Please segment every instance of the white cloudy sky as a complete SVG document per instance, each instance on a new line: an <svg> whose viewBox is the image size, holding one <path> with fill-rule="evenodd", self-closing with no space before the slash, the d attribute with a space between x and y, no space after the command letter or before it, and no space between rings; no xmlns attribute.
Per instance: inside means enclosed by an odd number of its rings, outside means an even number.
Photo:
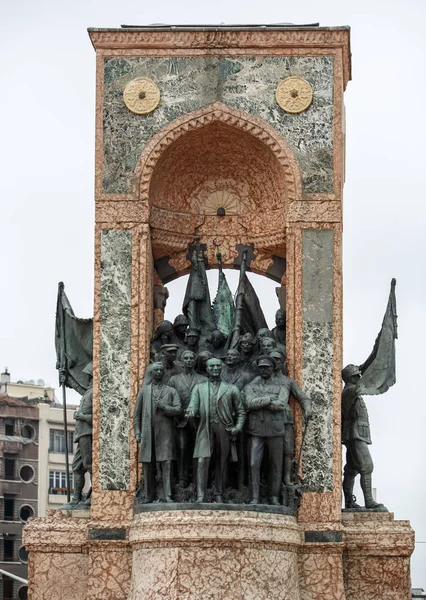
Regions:
<svg viewBox="0 0 426 600"><path fill-rule="evenodd" d="M420 376L425 368L425 197L425 159L426 121L424 116L426 47L425 37L426 3L422 0L350 0L302 0L284 3L278 0L219 0L209 3L187 0L137 3L129 0L3 0L0 5L1 57L0 229L1 233L0 367L8 366L13 379L43 379L56 386L55 359L53 341L57 283L62 279L78 316L93 315L93 220L95 55L86 32L87 26L114 27L124 23L320 23L324 25L350 25L352 29L353 77L346 92L347 122L347 166L344 207L344 362L362 362L369 353L383 315L391 277L397 277L399 324L397 385L385 395L368 399L374 443L372 451L376 467L374 481L378 496L400 519L410 519L419 542L426 542L425 498L425 431L426 401ZM412 564L412 585L426 587L426 544L418 543ZM271 315L276 307L271 302L265 309Z"/></svg>

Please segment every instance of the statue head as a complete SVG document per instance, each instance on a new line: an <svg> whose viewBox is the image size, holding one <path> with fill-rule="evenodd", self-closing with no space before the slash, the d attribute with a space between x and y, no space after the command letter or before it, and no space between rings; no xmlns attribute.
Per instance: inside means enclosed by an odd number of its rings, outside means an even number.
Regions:
<svg viewBox="0 0 426 600"><path fill-rule="evenodd" d="M358 366L357 366L353 364L348 364L342 371L342 378L345 383L354 383L354 384L361 378L362 374Z"/></svg>
<svg viewBox="0 0 426 600"><path fill-rule="evenodd" d="M206 374L206 364L208 359L213 358L213 354L210 351L204 350L200 352L199 352L196 359L196 365L195 370L196 368L197 373L204 375Z"/></svg>
<svg viewBox="0 0 426 600"><path fill-rule="evenodd" d="M216 329L211 332L209 339L211 344L215 349L220 348L223 346L226 340L225 336L220 330Z"/></svg>
<svg viewBox="0 0 426 600"><path fill-rule="evenodd" d="M185 334L189 325L189 322L186 316L182 314L178 314L174 320L173 325L174 330L182 336Z"/></svg>
<svg viewBox="0 0 426 600"><path fill-rule="evenodd" d="M200 337L200 333L199 329L191 328L187 330L186 337L186 342L188 347L195 347L198 345Z"/></svg>
<svg viewBox="0 0 426 600"><path fill-rule="evenodd" d="M161 381L164 375L165 370L163 364L160 362L156 362L154 363L153 363L151 372L154 381Z"/></svg>
<svg viewBox="0 0 426 600"><path fill-rule="evenodd" d="M232 367L240 363L241 359L240 353L235 349L229 349L226 355L226 356L225 360L227 365Z"/></svg>
<svg viewBox="0 0 426 600"><path fill-rule="evenodd" d="M277 327L280 328L285 328L286 324L286 313L283 309L279 309L276 311L275 318L275 322Z"/></svg>
<svg viewBox="0 0 426 600"><path fill-rule="evenodd" d="M177 356L178 346L175 344L163 344L160 349L167 363L170 363L175 361Z"/></svg>
<svg viewBox="0 0 426 600"><path fill-rule="evenodd" d="M195 366L196 356L194 352L190 350L184 350L186 351L182 352L181 358L183 363L186 368L190 368L191 369Z"/></svg>
<svg viewBox="0 0 426 600"><path fill-rule="evenodd" d="M173 333L173 326L171 322L166 320L162 320L157 326L153 335L153 340L161 339L163 343L167 343L168 340L170 340Z"/></svg>
<svg viewBox="0 0 426 600"><path fill-rule="evenodd" d="M261 353L263 354L269 354L276 346L276 344L275 340L271 337L262 337L264 338L260 338L260 342L259 344Z"/></svg>
<svg viewBox="0 0 426 600"><path fill-rule="evenodd" d="M260 344L260 340L265 337L271 337L271 332L269 329L265 328L262 328L258 330L256 336L256 341L259 345Z"/></svg>
<svg viewBox="0 0 426 600"><path fill-rule="evenodd" d="M255 341L251 333L247 333L243 335L242 335L239 340L239 346L242 352L246 354L248 354L252 352L255 344Z"/></svg>
<svg viewBox="0 0 426 600"><path fill-rule="evenodd" d="M276 362L274 358L268 355L259 356L256 362L260 375L264 380L270 379L276 367Z"/></svg>
<svg viewBox="0 0 426 600"><path fill-rule="evenodd" d="M285 357L282 352L281 352L275 348L276 349L274 349L268 353L270 357L274 358L274 359L276 363L276 369L275 367L276 372L281 372L284 366L285 362Z"/></svg>
<svg viewBox="0 0 426 600"><path fill-rule="evenodd" d="M219 359L213 357L208 359L206 365L206 369L209 379L217 380L220 379L220 376L222 368L222 361Z"/></svg>

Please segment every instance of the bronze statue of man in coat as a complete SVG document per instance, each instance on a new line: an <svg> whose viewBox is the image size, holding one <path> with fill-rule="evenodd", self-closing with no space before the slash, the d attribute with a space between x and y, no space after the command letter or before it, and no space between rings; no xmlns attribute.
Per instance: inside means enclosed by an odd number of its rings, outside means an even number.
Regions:
<svg viewBox="0 0 426 600"><path fill-rule="evenodd" d="M245 411L240 392L236 386L221 381L221 375L222 363L220 359L210 358L207 362L207 373L209 381L196 385L192 392L190 402L186 413L189 418L198 417L199 421L194 450L194 458L198 458L197 477L197 502L203 502L205 497L210 459L214 451L216 457L215 466L215 496L216 502L223 502L223 492L225 480L227 463L231 450L231 446L243 428L245 417ZM236 460L236 448L234 447L235 458Z"/></svg>
<svg viewBox="0 0 426 600"><path fill-rule="evenodd" d="M133 422L135 437L140 446L139 461L143 463L143 469L145 485L145 502L149 503L156 499L155 473L156 461L161 464L163 487L166 502L172 502L171 475L172 461L176 459L175 442L175 431L174 417L178 417L182 410L179 394L174 388L162 383L165 371L164 366L160 361L152 365L152 382L142 385L136 400Z"/></svg>

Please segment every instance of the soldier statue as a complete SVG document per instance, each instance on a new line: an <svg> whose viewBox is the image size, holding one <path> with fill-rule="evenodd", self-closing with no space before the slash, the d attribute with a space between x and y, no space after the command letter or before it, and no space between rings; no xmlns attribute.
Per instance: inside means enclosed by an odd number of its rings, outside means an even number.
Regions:
<svg viewBox="0 0 426 600"><path fill-rule="evenodd" d="M368 510L380 512L387 512L387 508L383 504L377 503L373 497L372 482L373 463L369 448L371 441L370 426L367 408L362 395L377 395L385 393L396 381L395 341L397 337L397 319L395 289L396 280L392 279L389 297L381 329L376 339L372 352L366 361L360 366L349 364L342 371L342 378L345 384L342 393L342 442L346 447L346 463L344 467L343 490L346 510ZM365 508L360 507L356 502L353 492L355 477L360 474L360 481L365 503Z"/></svg>
<svg viewBox="0 0 426 600"><path fill-rule="evenodd" d="M240 392L236 386L221 381L221 375L222 363L220 359L210 358L207 362L207 373L209 380L194 387L186 414L190 418L199 417L194 452L194 458L198 459L197 476L197 502L204 502L206 491L209 465L211 456L215 453L215 487L214 492L216 502L223 502L223 494L225 482L227 462L231 451L231 446L243 428L245 417L245 412ZM233 453L236 460L236 447Z"/></svg>
<svg viewBox="0 0 426 600"><path fill-rule="evenodd" d="M294 450L293 417L288 401L290 393L300 402L306 419L310 418L312 410L311 401L302 391L293 379L283 376L279 378L273 376L276 366L275 360L270 356L260 356L257 360L257 365L260 375L244 388L243 394L248 414L249 451L251 504L258 504L260 491L260 472L265 446L268 450L269 496L271 505L280 505L279 499L283 474L283 459L284 461L284 485L292 485L291 477L292 457Z"/></svg>
<svg viewBox="0 0 426 600"><path fill-rule="evenodd" d="M354 483L356 475L360 474L360 482L364 497L366 509L373 509L379 512L387 510L384 505L376 502L373 497L372 486L372 474L374 466L369 447L372 442L367 408L357 386L363 374L358 366L349 363L342 371L342 378L345 384L342 393L342 442L346 447L346 463L344 467L343 490L346 509L362 509L355 501L353 493Z"/></svg>
<svg viewBox="0 0 426 600"><path fill-rule="evenodd" d="M91 504L91 497L90 492L85 499L82 494L85 483L85 473L87 472L92 478L92 424L93 402L93 389L92 384L93 366L91 361L83 370L90 378L90 386L82 396L79 407L74 413L74 418L76 422L74 436L74 440L77 444L77 450L74 456L72 466L74 481L74 491L71 500L60 508L63 510L80 508L79 509L89 508Z"/></svg>
<svg viewBox="0 0 426 600"><path fill-rule="evenodd" d="M136 440L140 445L139 461L143 463L143 468L145 487L145 503L153 502L156 496L155 475L156 461L160 462L165 501L173 503L172 496L171 471L172 461L176 459L174 436L174 417L178 417L181 412L181 402L177 391L163 382L165 371L162 362L157 362L152 365L152 382L142 385L136 400L133 423Z"/></svg>

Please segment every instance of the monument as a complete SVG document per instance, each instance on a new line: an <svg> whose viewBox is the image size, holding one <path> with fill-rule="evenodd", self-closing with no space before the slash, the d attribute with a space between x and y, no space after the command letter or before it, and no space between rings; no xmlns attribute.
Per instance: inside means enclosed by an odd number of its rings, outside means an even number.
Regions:
<svg viewBox="0 0 426 600"><path fill-rule="evenodd" d="M350 28L288 25L222 26L154 26L88 30L97 56L95 199L96 210L93 369L91 428L92 449L91 474L91 502L75 501L41 519L31 519L25 529L25 545L29 552L29 587L31 600L156 599L369 600L410 598L409 563L415 536L407 521L395 521L391 512L372 498L368 416L362 395L382 393L395 382L396 313L393 286L385 318L372 353L365 363L343 368L344 389L342 397L342 201L344 174L344 91L351 77ZM276 323L267 323L254 287L247 276L249 270L277 282ZM189 273L180 317L167 321L167 283ZM219 289L213 304L205 270L219 268ZM235 299L231 295L224 272L232 267L241 273ZM359 473L366 506L360 506L353 497L353 481ZM342 441L348 451L342 486ZM63 382L73 366L65 360L61 364Z"/></svg>

